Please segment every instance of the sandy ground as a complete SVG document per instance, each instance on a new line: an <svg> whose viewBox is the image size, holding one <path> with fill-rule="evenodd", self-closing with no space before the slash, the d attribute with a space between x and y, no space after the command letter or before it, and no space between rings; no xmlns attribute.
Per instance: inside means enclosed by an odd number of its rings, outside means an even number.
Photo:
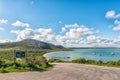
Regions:
<svg viewBox="0 0 120 80"><path fill-rule="evenodd" d="M103 67L99 66L88 65L80 64L64 63L54 63L53 66L54 64L54 68L50 69L49 71L37 72L38 71L30 72L20 72L8 73L0 74L0 80L120 80L120 68Z"/></svg>

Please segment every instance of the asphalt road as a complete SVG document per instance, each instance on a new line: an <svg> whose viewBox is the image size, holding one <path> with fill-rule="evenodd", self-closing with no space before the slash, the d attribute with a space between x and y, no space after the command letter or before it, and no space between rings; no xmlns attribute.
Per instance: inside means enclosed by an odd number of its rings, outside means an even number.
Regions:
<svg viewBox="0 0 120 80"><path fill-rule="evenodd" d="M29 72L17 72L0 74L0 80L120 80L120 68L103 67L99 66L89 65L80 64L64 63L55 63L53 64L54 66L55 67L47 71L39 72L35 71Z"/></svg>

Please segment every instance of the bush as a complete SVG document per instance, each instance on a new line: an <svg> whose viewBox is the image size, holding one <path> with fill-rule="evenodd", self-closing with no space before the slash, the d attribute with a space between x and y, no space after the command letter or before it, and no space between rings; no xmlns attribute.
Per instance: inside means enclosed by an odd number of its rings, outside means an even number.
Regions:
<svg viewBox="0 0 120 80"><path fill-rule="evenodd" d="M117 66L120 66L120 61L119 59L116 63Z"/></svg>
<svg viewBox="0 0 120 80"><path fill-rule="evenodd" d="M26 63L25 60L26 59L21 59L20 61L16 61L16 63L15 63L12 61L7 61L9 60L5 61L1 60L0 63L0 73L11 72L18 72L25 71L38 70L45 70L49 68L50 67L52 66L50 65L49 64L45 58L40 56L35 56L35 57L27 59Z"/></svg>
<svg viewBox="0 0 120 80"><path fill-rule="evenodd" d="M5 65L5 61L0 61L0 68L4 67Z"/></svg>
<svg viewBox="0 0 120 80"><path fill-rule="evenodd" d="M9 61L5 61L5 63L4 68L9 67L14 65L14 63Z"/></svg>
<svg viewBox="0 0 120 80"><path fill-rule="evenodd" d="M79 58L81 59L72 60L73 63L80 63L85 64L87 62L85 58Z"/></svg>
<svg viewBox="0 0 120 80"><path fill-rule="evenodd" d="M99 64L103 64L103 61L99 60L98 63Z"/></svg>
<svg viewBox="0 0 120 80"><path fill-rule="evenodd" d="M45 58L41 56L37 56L35 59L35 63L40 66L45 65L47 65L47 60Z"/></svg>
<svg viewBox="0 0 120 80"><path fill-rule="evenodd" d="M57 59L51 58L53 59L49 59L48 62L53 63L54 62L58 63L61 62L65 62L63 60Z"/></svg>
<svg viewBox="0 0 120 80"><path fill-rule="evenodd" d="M0 73L6 73L7 72L3 67L1 68L0 69Z"/></svg>
<svg viewBox="0 0 120 80"><path fill-rule="evenodd" d="M115 66L116 64L116 62L114 61L108 61L106 64L109 66Z"/></svg>
<svg viewBox="0 0 120 80"><path fill-rule="evenodd" d="M98 62L94 60L87 60L87 63L90 64L98 64Z"/></svg>

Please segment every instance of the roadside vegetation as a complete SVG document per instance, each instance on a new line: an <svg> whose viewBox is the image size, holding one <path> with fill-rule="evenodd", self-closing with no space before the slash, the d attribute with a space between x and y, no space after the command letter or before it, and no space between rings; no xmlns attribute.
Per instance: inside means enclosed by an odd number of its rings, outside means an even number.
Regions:
<svg viewBox="0 0 120 80"><path fill-rule="evenodd" d="M31 50L33 51L29 50L27 52L27 57L25 58L18 58L16 61L16 63L14 63L14 50L8 50L10 49L4 50L6 49L1 49L0 52L0 73L15 72L30 71L37 71L46 70L50 68L51 67L53 67L47 62L46 58L42 57L42 55L48 52L54 51L52 50Z"/></svg>
<svg viewBox="0 0 120 80"><path fill-rule="evenodd" d="M0 71L1 73L12 72L16 72L29 71L37 71L46 70L52 66L47 62L45 58L41 57L40 58L36 59L38 58L33 58L36 60L31 60L33 59L25 61L26 60L22 59L18 60L15 64L13 61L0 61Z"/></svg>
<svg viewBox="0 0 120 80"><path fill-rule="evenodd" d="M115 67L119 67L120 69L120 60L116 61L112 61L104 62L100 60L99 61L93 60L87 60L84 58L78 58L80 59L76 59L71 61L65 61L58 59L49 59L48 62L54 63L52 62L62 63L60 62L64 63L62 62L67 63L73 63L86 64L97 65L102 66Z"/></svg>
<svg viewBox="0 0 120 80"><path fill-rule="evenodd" d="M53 66L51 65L50 65L46 59L46 58L43 57L43 54L50 52L59 51L63 51L67 49L28 49L27 51L27 55L26 59L24 58L18 58L16 61L16 63L14 63L14 49L18 50L19 51L26 51L26 49L22 49L15 47L17 48L10 48L0 49L0 73L14 72L18 72L31 71L36 71L47 70Z"/></svg>

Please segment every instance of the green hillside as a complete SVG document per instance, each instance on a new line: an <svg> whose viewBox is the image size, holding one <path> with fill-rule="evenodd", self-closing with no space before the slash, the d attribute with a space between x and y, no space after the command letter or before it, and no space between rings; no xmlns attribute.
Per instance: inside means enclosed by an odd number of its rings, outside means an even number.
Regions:
<svg viewBox="0 0 120 80"><path fill-rule="evenodd" d="M26 39L21 41L15 42L1 43L0 44L0 48L3 49L10 48L14 48L17 49L15 48L24 49L67 49L61 46L56 46L52 44L43 42L41 41L36 40L32 39Z"/></svg>

